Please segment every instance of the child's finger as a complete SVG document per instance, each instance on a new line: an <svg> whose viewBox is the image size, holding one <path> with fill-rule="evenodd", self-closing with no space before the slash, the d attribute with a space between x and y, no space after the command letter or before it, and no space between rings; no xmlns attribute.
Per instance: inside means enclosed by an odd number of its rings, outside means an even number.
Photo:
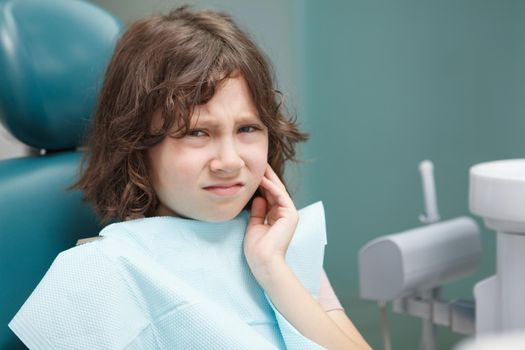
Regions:
<svg viewBox="0 0 525 350"><path fill-rule="evenodd" d="M275 172L272 167L268 164L267 165L265 175L271 180L277 184L284 190L286 191L286 187L285 186Z"/></svg>
<svg viewBox="0 0 525 350"><path fill-rule="evenodd" d="M285 207L294 207L293 203L287 192L282 188L264 176L261 185L267 190L267 194L269 194L273 197L273 201L278 204Z"/></svg>
<svg viewBox="0 0 525 350"><path fill-rule="evenodd" d="M267 190L263 184L263 182L264 180L269 181L267 177L265 176L263 176L259 187L260 191L262 194L263 198L265 198L267 202L267 205L271 206L275 205L276 201L274 197L271 192Z"/></svg>
<svg viewBox="0 0 525 350"><path fill-rule="evenodd" d="M256 197L252 202L250 216L249 221L249 225L263 224L266 216L266 212L267 204L265 199L261 197Z"/></svg>

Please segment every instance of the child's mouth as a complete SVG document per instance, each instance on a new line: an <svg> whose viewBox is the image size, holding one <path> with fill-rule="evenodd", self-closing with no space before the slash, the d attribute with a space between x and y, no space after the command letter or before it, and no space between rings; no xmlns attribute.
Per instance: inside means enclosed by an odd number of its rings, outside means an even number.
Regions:
<svg viewBox="0 0 525 350"><path fill-rule="evenodd" d="M241 183L236 183L236 184L221 186L212 186L204 187L205 190L213 193L220 196L232 196L238 193L243 186L243 184Z"/></svg>

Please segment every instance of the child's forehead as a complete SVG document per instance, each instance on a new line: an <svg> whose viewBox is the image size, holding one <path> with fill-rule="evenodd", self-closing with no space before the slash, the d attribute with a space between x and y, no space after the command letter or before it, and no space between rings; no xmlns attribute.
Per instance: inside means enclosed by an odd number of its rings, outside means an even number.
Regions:
<svg viewBox="0 0 525 350"><path fill-rule="evenodd" d="M194 107L194 114L201 115L204 117L215 114L228 114L241 115L256 116L258 115L257 111L258 111L253 99L252 94L245 80L241 75L233 78L227 78L218 86L210 100L205 103Z"/></svg>

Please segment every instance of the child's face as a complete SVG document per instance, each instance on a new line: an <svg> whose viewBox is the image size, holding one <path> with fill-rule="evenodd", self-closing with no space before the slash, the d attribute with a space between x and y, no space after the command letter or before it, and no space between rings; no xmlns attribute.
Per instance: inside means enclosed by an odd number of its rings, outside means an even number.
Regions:
<svg viewBox="0 0 525 350"><path fill-rule="evenodd" d="M160 202L160 206L157 215L174 215L208 221L227 221L238 215L258 188L264 174L268 155L268 131L259 118L249 90L243 76L238 76L227 80L216 91L211 100L207 103L196 107L191 122L191 132L182 138L167 137L159 144L149 150L150 170L153 185ZM159 114L154 116L153 124L160 122Z"/></svg>

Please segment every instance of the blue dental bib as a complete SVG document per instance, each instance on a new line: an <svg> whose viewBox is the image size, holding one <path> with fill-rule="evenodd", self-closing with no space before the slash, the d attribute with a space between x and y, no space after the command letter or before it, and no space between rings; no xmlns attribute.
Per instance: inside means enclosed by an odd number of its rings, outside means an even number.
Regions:
<svg viewBox="0 0 525 350"><path fill-rule="evenodd" d="M221 223L212 223L172 217L154 217L127 221L109 225L100 232L103 239L70 249L59 254L42 280L9 325L21 340L31 349L302 349L323 349L299 333L277 310L251 273L243 254L243 240L249 216L245 210L233 220ZM318 202L299 211L300 217L299 223L286 255L286 262L314 298L318 296L326 237L323 205Z"/></svg>

